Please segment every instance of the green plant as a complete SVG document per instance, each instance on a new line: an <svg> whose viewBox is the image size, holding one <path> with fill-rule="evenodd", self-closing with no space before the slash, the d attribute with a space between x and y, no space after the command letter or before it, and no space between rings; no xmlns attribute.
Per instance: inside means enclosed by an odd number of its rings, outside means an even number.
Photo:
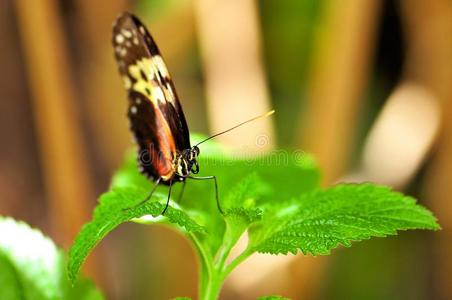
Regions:
<svg viewBox="0 0 452 300"><path fill-rule="evenodd" d="M69 300L73 299L98 300L103 299L102 295L89 280L85 279L76 280L72 287L67 279L65 254L62 250L58 249L52 241L37 230L31 228L25 223L16 221L11 218L0 216L0 299L16 300L47 300L60 299Z"/></svg>
<svg viewBox="0 0 452 300"><path fill-rule="evenodd" d="M146 196L153 185L137 172L135 153L128 154L124 165L113 177L110 190L101 196L92 220L82 228L71 249L68 271L71 280L75 280L81 265L89 253L109 232L122 223L132 221L146 224L165 223L172 226L189 239L197 252L200 266L199 299L217 299L224 280L239 264L254 253L288 254L300 251L304 254L325 255L339 245L350 246L351 242L397 234L397 230L418 229L438 230L439 226L434 216L412 198L393 191L386 187L368 183L362 184L339 184L326 189L319 189L320 175L314 160L308 155L299 152L279 151L251 159L234 158L216 143L205 143L200 157L201 175L215 174L218 178L224 215L220 214L215 204L213 184L206 182L188 182L182 203L171 203L164 217L159 215L165 206L167 191L166 187L160 187L152 200L137 206ZM231 249L246 231L249 238L248 246L242 253L228 262ZM172 195L178 195L177 189Z"/></svg>

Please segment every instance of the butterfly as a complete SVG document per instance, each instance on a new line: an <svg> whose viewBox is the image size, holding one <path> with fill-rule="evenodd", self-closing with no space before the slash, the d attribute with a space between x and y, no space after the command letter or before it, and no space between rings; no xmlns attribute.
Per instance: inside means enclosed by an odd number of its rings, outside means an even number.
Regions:
<svg viewBox="0 0 452 300"><path fill-rule="evenodd" d="M216 201L219 211L223 213L220 203L218 191L218 184L215 176L196 177L191 175L199 172L198 157L200 153L199 144L253 120L270 114L274 111L239 124L227 130L214 135L191 147L188 126L171 77L155 42L147 29L138 18L127 12L123 12L113 24L113 31L112 42L119 71L128 94L128 117L130 121L130 128L138 145L138 163L140 167L140 171L156 184L143 202L149 200L159 184L169 185L168 199L162 215L167 211L171 194L171 186L178 181L184 183L179 200L182 196L187 178L199 180L214 180Z"/></svg>

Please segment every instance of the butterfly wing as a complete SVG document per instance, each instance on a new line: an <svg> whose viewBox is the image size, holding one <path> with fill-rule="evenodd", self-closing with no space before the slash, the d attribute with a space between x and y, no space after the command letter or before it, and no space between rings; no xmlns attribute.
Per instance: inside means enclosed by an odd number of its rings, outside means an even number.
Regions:
<svg viewBox="0 0 452 300"><path fill-rule="evenodd" d="M190 148L189 134L188 127L175 88L165 64L153 39L143 24L134 16L128 13L123 13L116 21L113 27L113 44L116 58L123 81L128 92L129 104L128 114L131 124L131 128L139 147L139 161L143 173L153 178L161 177L165 181L173 176L172 163L175 154Z"/></svg>

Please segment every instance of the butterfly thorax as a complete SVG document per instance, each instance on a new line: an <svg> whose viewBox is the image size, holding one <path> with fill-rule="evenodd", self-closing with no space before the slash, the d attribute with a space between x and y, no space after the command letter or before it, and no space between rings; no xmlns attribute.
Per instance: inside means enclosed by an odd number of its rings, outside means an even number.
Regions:
<svg viewBox="0 0 452 300"><path fill-rule="evenodd" d="M185 150L180 153L175 155L173 162L173 167L176 175L181 181L190 175L191 173L196 174L199 172L198 156L200 152L199 148L196 145L191 148Z"/></svg>

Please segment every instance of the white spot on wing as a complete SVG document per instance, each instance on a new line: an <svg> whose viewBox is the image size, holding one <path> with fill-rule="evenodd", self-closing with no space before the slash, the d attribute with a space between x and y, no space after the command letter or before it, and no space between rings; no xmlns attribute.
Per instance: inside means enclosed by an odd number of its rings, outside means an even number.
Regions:
<svg viewBox="0 0 452 300"><path fill-rule="evenodd" d="M132 114L136 114L137 112L137 107L136 106L132 106L130 107L130 111Z"/></svg>
<svg viewBox="0 0 452 300"><path fill-rule="evenodd" d="M124 29L121 31L123 35L127 38L131 38L132 36L132 32L130 30Z"/></svg>
<svg viewBox="0 0 452 300"><path fill-rule="evenodd" d="M115 37L115 41L119 44L123 43L124 41L124 36L121 34L117 34Z"/></svg>

